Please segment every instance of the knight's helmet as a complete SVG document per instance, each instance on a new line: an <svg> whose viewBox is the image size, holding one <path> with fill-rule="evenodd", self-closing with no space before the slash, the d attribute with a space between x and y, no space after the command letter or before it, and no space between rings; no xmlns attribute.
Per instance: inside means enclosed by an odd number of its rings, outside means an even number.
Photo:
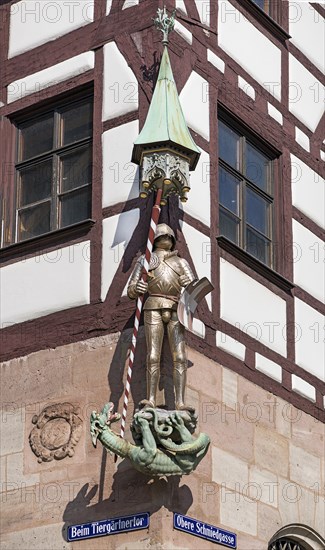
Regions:
<svg viewBox="0 0 325 550"><path fill-rule="evenodd" d="M163 223L157 225L155 236L155 240L159 237L163 236L164 235L168 235L172 238L173 242L173 248L174 248L176 244L176 240L174 232L167 224Z"/></svg>

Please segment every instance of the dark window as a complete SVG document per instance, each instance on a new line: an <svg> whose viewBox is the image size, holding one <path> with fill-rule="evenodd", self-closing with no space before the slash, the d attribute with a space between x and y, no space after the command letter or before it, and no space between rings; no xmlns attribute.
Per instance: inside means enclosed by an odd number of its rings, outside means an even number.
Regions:
<svg viewBox="0 0 325 550"><path fill-rule="evenodd" d="M266 12L269 13L269 0L251 0L256 4L262 9Z"/></svg>
<svg viewBox="0 0 325 550"><path fill-rule="evenodd" d="M268 155L264 148L257 147L255 139L251 139L249 135L239 129L238 125L232 126L226 121L219 119L218 133L219 137L219 226L220 234L226 237L265 264L272 267L272 235L273 205L274 201L273 180L273 170L272 155Z"/></svg>
<svg viewBox="0 0 325 550"><path fill-rule="evenodd" d="M306 550L306 547L296 541L286 538L282 538L278 540L269 545L269 546L268 550Z"/></svg>
<svg viewBox="0 0 325 550"><path fill-rule="evenodd" d="M281 1L273 0L249 0L255 4L268 15L274 20L278 22L279 23L281 23Z"/></svg>
<svg viewBox="0 0 325 550"><path fill-rule="evenodd" d="M22 122L18 124L18 156L16 164L16 222L15 241L18 242L47 233L51 231L71 225L91 217L92 136L92 98L88 97L76 102L65 103L39 116Z"/></svg>

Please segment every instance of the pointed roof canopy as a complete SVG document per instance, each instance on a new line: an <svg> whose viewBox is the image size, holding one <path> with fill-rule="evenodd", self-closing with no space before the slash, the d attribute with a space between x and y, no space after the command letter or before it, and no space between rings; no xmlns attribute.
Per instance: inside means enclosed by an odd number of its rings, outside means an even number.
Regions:
<svg viewBox="0 0 325 550"><path fill-rule="evenodd" d="M145 123L138 137L135 141L131 160L139 165L142 151L151 147L174 145L181 152L190 158L190 170L194 170L200 155L200 151L193 139L188 129L180 103L168 53L167 47L165 45L162 57L158 78L155 88Z"/></svg>

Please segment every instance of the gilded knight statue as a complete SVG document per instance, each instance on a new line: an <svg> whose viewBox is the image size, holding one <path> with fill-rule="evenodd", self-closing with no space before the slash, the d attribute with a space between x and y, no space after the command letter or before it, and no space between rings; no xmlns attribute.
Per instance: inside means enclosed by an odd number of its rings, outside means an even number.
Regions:
<svg viewBox="0 0 325 550"><path fill-rule="evenodd" d="M140 408L150 407L156 408L156 396L160 373L160 365L161 353L164 335L164 325L167 325L167 333L173 361L173 376L176 410L194 410L185 405L185 396L187 361L185 349L185 329L178 319L177 308L182 288L188 286L195 278L193 273L187 261L179 257L175 249L176 239L173 231L167 224L163 223L157 225L152 255L149 267L148 282L143 282L141 278L143 269L144 256L139 257L131 277L127 291L129 298L135 299L141 294L148 292L149 296L146 300L144 306L144 320L147 349L147 399L140 401Z"/></svg>

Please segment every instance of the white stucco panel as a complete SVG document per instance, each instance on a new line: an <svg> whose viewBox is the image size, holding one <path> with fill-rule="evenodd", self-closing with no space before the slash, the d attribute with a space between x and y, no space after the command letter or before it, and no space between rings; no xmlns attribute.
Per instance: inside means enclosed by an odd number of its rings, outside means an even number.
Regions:
<svg viewBox="0 0 325 550"><path fill-rule="evenodd" d="M139 0L125 0L123 6L122 5L122 10L132 7L133 7L139 4Z"/></svg>
<svg viewBox="0 0 325 550"><path fill-rule="evenodd" d="M101 294L101 300L104 301L120 263L125 250L139 221L139 209L135 209L104 219L103 222L102 252L102 271Z"/></svg>
<svg viewBox="0 0 325 550"><path fill-rule="evenodd" d="M310 141L308 136L297 127L295 127L295 139L297 143L307 151L310 152Z"/></svg>
<svg viewBox="0 0 325 550"><path fill-rule="evenodd" d="M324 43L324 22L322 16L313 8L309 2L295 1L289 1L289 33L291 36L291 42L297 47L322 71L324 71L325 61L325 48L320 46Z"/></svg>
<svg viewBox="0 0 325 550"><path fill-rule="evenodd" d="M208 226L210 226L210 155L203 150L201 150L201 155L195 171L191 172L191 176L190 180L191 184L191 189L188 195L188 201L183 204L183 210L195 218L201 221Z"/></svg>
<svg viewBox="0 0 325 550"><path fill-rule="evenodd" d="M184 0L175 0L175 8L180 11L186 14L187 14L186 6L185 5Z"/></svg>
<svg viewBox="0 0 325 550"><path fill-rule="evenodd" d="M260 84L279 100L281 99L281 51L265 36L253 25L227 0L219 0L218 7L218 38L219 46L225 51L238 63Z"/></svg>
<svg viewBox="0 0 325 550"><path fill-rule="evenodd" d="M93 22L94 0L70 0L50 2L46 2L43 0L23 0L12 5L10 11L10 25L9 48L8 56L9 58L25 52L49 41L53 40L78 28Z"/></svg>
<svg viewBox="0 0 325 550"><path fill-rule="evenodd" d="M176 20L175 19L175 24L174 29L176 33L177 33L183 38L190 44L192 44L192 33L183 25Z"/></svg>
<svg viewBox="0 0 325 550"><path fill-rule="evenodd" d="M207 277L211 282L211 244L209 238L185 222L181 222L181 228L194 264L197 274L199 278ZM207 303L211 311L211 293L206 296Z"/></svg>
<svg viewBox="0 0 325 550"><path fill-rule="evenodd" d="M325 243L313 233L295 220L293 220L293 235L294 283L304 289L319 300L324 302L325 294L325 288L324 284L325 278Z"/></svg>
<svg viewBox="0 0 325 550"><path fill-rule="evenodd" d="M207 52L207 58L210 63L223 73L225 72L225 62L218 56L215 53L208 49Z"/></svg>
<svg viewBox="0 0 325 550"><path fill-rule="evenodd" d="M202 23L208 26L210 25L210 0L195 0L195 2L199 15L200 19Z"/></svg>
<svg viewBox="0 0 325 550"><path fill-rule="evenodd" d="M103 207L105 207L137 197L139 193L139 178L138 167L130 161L134 141L138 135L139 131L139 126L138 121L133 121L104 132L102 136L103 158Z"/></svg>
<svg viewBox="0 0 325 550"><path fill-rule="evenodd" d="M257 353L256 356L256 369L262 372L273 379L281 383L282 381L282 367L276 363Z"/></svg>
<svg viewBox="0 0 325 550"><path fill-rule="evenodd" d="M310 384L306 382L306 381L295 375L292 375L292 390L307 398L314 402L316 401L316 392L314 387Z"/></svg>
<svg viewBox="0 0 325 550"><path fill-rule="evenodd" d="M229 353L234 356L243 361L245 358L245 353L246 349L244 345L228 335L222 332L218 331L216 333L216 345L221 349Z"/></svg>
<svg viewBox="0 0 325 550"><path fill-rule="evenodd" d="M268 108L268 114L275 120L280 124L283 125L283 116L280 111L273 106L273 105L268 102L267 104Z"/></svg>
<svg viewBox="0 0 325 550"><path fill-rule="evenodd" d="M296 363L307 371L325 382L325 358L324 335L324 324L325 320L323 315L299 299L295 298L295 313L296 335Z"/></svg>
<svg viewBox="0 0 325 550"><path fill-rule="evenodd" d="M324 88L320 82L291 54L289 54L289 110L312 131L314 132L323 114L325 94Z"/></svg>
<svg viewBox="0 0 325 550"><path fill-rule="evenodd" d="M261 284L225 260L221 260L220 264L221 308L221 318L236 326L241 330L282 355L286 356L285 326L286 324L286 302Z"/></svg>
<svg viewBox="0 0 325 550"><path fill-rule="evenodd" d="M5 325L29 320L72 307L88 304L90 300L90 241L85 241L3 267L0 272L1 282L0 286L1 298L1 328Z"/></svg>
<svg viewBox="0 0 325 550"><path fill-rule="evenodd" d="M180 100L184 115L189 127L191 128L207 140L209 140L209 83L194 71L193 70L190 76L180 94Z"/></svg>
<svg viewBox="0 0 325 550"><path fill-rule="evenodd" d="M321 227L325 227L325 211L324 207L325 201L325 180L317 173L295 156L291 154L292 201L294 206L311 219Z"/></svg>
<svg viewBox="0 0 325 550"><path fill-rule="evenodd" d="M113 0L106 0L106 16L109 15L109 14L111 10Z"/></svg>
<svg viewBox="0 0 325 550"><path fill-rule="evenodd" d="M133 111L138 108L138 82L132 70L128 65L124 57L119 50L115 42L110 42L104 46L104 64L103 87L103 101L102 120L107 120Z"/></svg>
<svg viewBox="0 0 325 550"><path fill-rule="evenodd" d="M20 79L9 84L7 88L7 102L10 103L20 99L26 96L40 91L41 90L57 84L94 68L94 52L90 51L69 59L43 70Z"/></svg>

